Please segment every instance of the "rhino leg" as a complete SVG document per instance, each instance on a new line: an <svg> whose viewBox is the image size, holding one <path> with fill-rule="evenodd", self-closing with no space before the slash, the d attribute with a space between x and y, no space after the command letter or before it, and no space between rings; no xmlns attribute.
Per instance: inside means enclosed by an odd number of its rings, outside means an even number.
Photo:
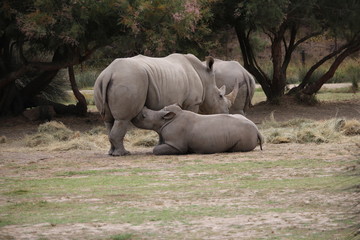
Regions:
<svg viewBox="0 0 360 240"><path fill-rule="evenodd" d="M155 155L175 155L182 154L182 152L175 148L169 145L165 144L161 144L154 147L153 152Z"/></svg>
<svg viewBox="0 0 360 240"><path fill-rule="evenodd" d="M111 148L109 152L110 155L114 156L118 156L129 155L130 153L129 151L125 150L123 143L124 137L127 131L127 129L129 125L129 121L125 120L115 120L109 134L109 139L111 144Z"/></svg>
<svg viewBox="0 0 360 240"><path fill-rule="evenodd" d="M110 140L110 133L113 127L114 123L113 121L111 122L105 122L105 126L107 130L109 138ZM109 152L108 150L108 155L112 155L115 149L115 148L111 141L110 142L111 146Z"/></svg>
<svg viewBox="0 0 360 240"><path fill-rule="evenodd" d="M246 152L251 151L256 147L257 143L252 140L254 139L248 139L246 143L242 142L244 141L239 141L228 151L231 152Z"/></svg>

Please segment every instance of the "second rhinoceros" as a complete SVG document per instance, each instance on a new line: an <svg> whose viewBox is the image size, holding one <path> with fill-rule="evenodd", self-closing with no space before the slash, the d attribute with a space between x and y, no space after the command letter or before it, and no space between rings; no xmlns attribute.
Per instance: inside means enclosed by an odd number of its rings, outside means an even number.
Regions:
<svg viewBox="0 0 360 240"><path fill-rule="evenodd" d="M130 154L124 149L123 140L131 120L141 111L144 106L154 110L158 110L168 105L176 103L184 108L194 112L201 110L201 112L210 114L215 113L227 113L232 103L235 99L238 89L235 87L231 94L225 96L226 87L218 88L215 83L213 68L214 58L210 58L204 66L201 61L193 55L189 54L172 54L163 58L153 58L140 55L130 58L120 58L115 60L100 74L95 83L94 88L94 98L96 106L100 113L108 130L111 147L108 154L115 156Z"/></svg>
<svg viewBox="0 0 360 240"><path fill-rule="evenodd" d="M229 89L233 89L238 82L239 90L237 96L234 103L230 108L229 112L235 114L244 114L248 110L251 105L251 101L254 95L255 91L255 79L239 62L235 61L224 61L219 59L215 59L214 68L215 75L215 79L217 86L221 86L225 85L230 93Z"/></svg>
<svg viewBox="0 0 360 240"><path fill-rule="evenodd" d="M262 150L263 138L255 124L244 116L239 114L225 114L203 115L197 114L189 111L183 110L177 105L170 105L158 111L149 110L145 107L133 121L134 125L140 128L154 130L160 135L160 143L153 150L153 154L158 155L177 154L196 153L205 154L223 152L244 152L253 150L259 143Z"/></svg>

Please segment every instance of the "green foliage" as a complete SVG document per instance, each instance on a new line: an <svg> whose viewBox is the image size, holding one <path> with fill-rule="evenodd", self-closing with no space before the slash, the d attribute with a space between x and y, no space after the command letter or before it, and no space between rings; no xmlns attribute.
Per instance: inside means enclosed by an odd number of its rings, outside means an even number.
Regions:
<svg viewBox="0 0 360 240"><path fill-rule="evenodd" d="M286 16L286 12L289 6L290 2L289 0L277 0L273 1L259 0L254 1L252 0L245 0L240 3L238 10L237 10L239 14L244 16L245 22L257 28L272 29L274 30L280 26Z"/></svg>
<svg viewBox="0 0 360 240"><path fill-rule="evenodd" d="M94 1L89 0L75 1L36 0L28 2L33 5L28 7L23 13L14 6L13 10L17 15L17 26L26 39L31 41L30 47L38 46L40 48L55 49L62 44L84 48L95 44L102 45L109 42L114 35L124 33L123 29L117 26L116 23L120 17L119 14L122 10L114 0Z"/></svg>
<svg viewBox="0 0 360 240"><path fill-rule="evenodd" d="M58 70L79 64L86 60L99 48L110 45L110 58L132 56L137 54L156 55L166 55L173 52L189 52L199 55L205 55L207 47L215 45L205 38L211 33L207 25L212 16L209 6L214 0L185 1L179 0L170 1L162 0L147 1L143 0L109 0L95 1L91 0L69 1L45 0L30 0L20 1L4 0L0 5L0 36L2 40L0 44L0 52L5 53L0 55L0 113L11 111L21 112L24 104L19 104L37 95L52 81L52 77ZM24 93L13 93L9 96L4 94L7 90L2 91L5 87L13 88L17 79L25 79L29 80L15 91L21 92L25 88ZM87 79L84 83L87 87L92 80ZM13 64L14 59L19 59L18 64ZM38 78L41 73L48 77ZM45 55L46 59L38 59ZM47 94L46 98L50 98L51 94Z"/></svg>
<svg viewBox="0 0 360 240"><path fill-rule="evenodd" d="M214 29L221 28L229 25L234 27L239 41L245 67L255 76L260 84L264 87L264 91L270 102L275 98L282 96L285 91L279 90L285 86L285 83L297 83L297 78L287 72L289 64L292 59L292 55L300 45L317 35L322 34L328 37L338 36L339 43L344 44L348 44L344 51L339 53L345 53L343 56L334 54L333 58L339 57L330 74L324 76L323 81L328 81L334 68L335 72L338 66L337 63L341 63L349 54L354 52L359 51L360 41L359 37L360 33L358 24L359 20L360 2L356 1L348 0L344 2L340 0L327 1L323 0L296 0L292 1L284 0L269 1L263 0L246 0L238 1L233 0L229 1L219 1L215 6L213 10L217 19L218 24L214 25ZM269 65L268 61L264 61L263 56L258 56L258 49L259 43L256 36L269 37L267 42L263 41L271 51L271 55L269 59L274 70L272 75L267 75L265 69ZM318 90L318 86L322 84L317 77L316 81L320 84L305 93L313 94ZM290 79L285 79L290 75Z"/></svg>
<svg viewBox="0 0 360 240"><path fill-rule="evenodd" d="M172 1L162 0L148 1L136 0L127 2L126 16L119 22L131 29L131 33L118 41L126 41L125 48L148 55L166 55L173 52L190 52L195 53L207 48L210 43L205 40L204 36L207 36L210 32L206 24L210 20L211 14L209 7L209 1L188 1L176 0Z"/></svg>
<svg viewBox="0 0 360 240"><path fill-rule="evenodd" d="M346 39L347 41L351 41L355 40L359 41L360 25L357 23L360 22L360 14L359 16L360 8L360 2L351 0L330 0L332 1L324 0L319 0L319 6L324 6L318 9L318 17L324 19L324 25L330 32L333 36L337 36Z"/></svg>

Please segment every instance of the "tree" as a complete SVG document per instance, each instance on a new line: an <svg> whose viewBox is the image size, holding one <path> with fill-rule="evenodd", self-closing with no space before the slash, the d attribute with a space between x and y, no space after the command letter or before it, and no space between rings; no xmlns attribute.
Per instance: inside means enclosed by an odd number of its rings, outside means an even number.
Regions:
<svg viewBox="0 0 360 240"><path fill-rule="evenodd" d="M0 5L0 22L1 26L0 39L0 115L10 112L17 114L27 107L36 106L36 96L49 84L61 68L69 68L70 79L74 80L71 75L73 66L82 62L89 58L96 49L110 42L113 36L124 34L126 30L115 25L119 18L119 13L122 9L117 7L117 2L112 0L96 1L85 0L79 1L32 0L18 1L5 1ZM77 111L83 114L86 110L85 98L75 90L76 95L79 101Z"/></svg>
<svg viewBox="0 0 360 240"><path fill-rule="evenodd" d="M343 46L320 61L309 69L308 75L305 77L297 90L301 90L305 94L315 94L323 84L330 79L341 62L348 56L357 51L359 46L358 39L358 26L354 26L355 21L358 17L359 7L358 1L350 0L345 1L335 0L331 1L317 0L277 0L273 1L261 0L230 0L228 1L220 1L214 8L215 16L218 20L215 29L225 25L230 25L235 29L238 39L244 63L244 67L250 71L261 85L267 97L268 101L275 102L285 94L285 88L287 80L286 72L294 52L301 44L316 36L330 32L334 33L345 32L351 35L350 40ZM257 57L254 50L253 40L254 34L260 32L269 38L271 53L272 75L267 74L262 65L257 61ZM331 68L325 75L312 85L309 84L308 80L313 71L334 56L338 56ZM342 16L341 25L337 25L334 16ZM339 26L344 25L349 26L339 31ZM348 14L345 18L344 14Z"/></svg>
<svg viewBox="0 0 360 240"><path fill-rule="evenodd" d="M147 54L165 54L182 48L182 44L194 45L201 49L201 41L196 40L208 31L204 22L209 18L210 12L206 10L206 1L188 1L176 0L172 1L158 0L149 1L143 0L103 0L99 1L87 0L29 0L19 1L3 0L0 7L0 116L11 112L17 114L22 112L26 108L39 104L37 96L53 79L60 69L68 68L69 76L74 93L78 100L75 112L86 113L86 101L77 88L74 76L74 66L83 62L91 57L95 50L113 43L120 46L124 53L131 55L140 53Z"/></svg>
<svg viewBox="0 0 360 240"><path fill-rule="evenodd" d="M123 55L132 56L136 54L140 54L156 56L164 56L176 52L190 52L196 55L205 55L207 49L213 47L212 41L205 38L212 33L208 27L208 22L212 20L211 7L211 2L216 0L186 0L188 1L178 0L171 1L165 0L156 0L150 1L137 0L129 2L127 16L122 19L121 23L131 29L130 33L118 39L118 42L127 42L127 46L117 46L119 52L122 52Z"/></svg>
<svg viewBox="0 0 360 240"><path fill-rule="evenodd" d="M353 0L339 1L341 0L326 1L322 0L318 2L322 7L316 8L316 13L319 20L323 22L323 28L327 30L327 34L333 37L343 39L343 44L334 49L335 50L321 59L312 66L307 73L299 86L293 89L290 93L300 93L308 95L312 95L319 91L322 85L332 78L340 65L345 59L360 50L360 27L358 23L360 20L359 11L360 13L360 2ZM322 65L326 62L333 60L328 69L318 80L313 83L310 82L311 75Z"/></svg>

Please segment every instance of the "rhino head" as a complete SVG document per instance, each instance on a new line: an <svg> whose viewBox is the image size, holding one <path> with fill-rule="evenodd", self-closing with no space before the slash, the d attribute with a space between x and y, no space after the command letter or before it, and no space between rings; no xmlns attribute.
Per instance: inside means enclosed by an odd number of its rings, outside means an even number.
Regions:
<svg viewBox="0 0 360 240"><path fill-rule="evenodd" d="M133 119L132 118L132 123L137 127L143 129L153 130L159 133L161 130L163 126L164 126L175 117L178 112L182 111L182 110L179 106L174 104L164 108L158 111L151 110L146 107L144 107L138 115Z"/></svg>
<svg viewBox="0 0 360 240"><path fill-rule="evenodd" d="M226 86L224 85L220 88L216 87L215 77L215 73L213 69L214 58L210 57L207 57L205 64L206 71L202 74L198 74L201 76L204 86L205 96L203 102L200 106L200 113L207 114L229 113L230 107L234 104L239 88L238 84L235 84L234 88L229 94L225 95L226 91Z"/></svg>

